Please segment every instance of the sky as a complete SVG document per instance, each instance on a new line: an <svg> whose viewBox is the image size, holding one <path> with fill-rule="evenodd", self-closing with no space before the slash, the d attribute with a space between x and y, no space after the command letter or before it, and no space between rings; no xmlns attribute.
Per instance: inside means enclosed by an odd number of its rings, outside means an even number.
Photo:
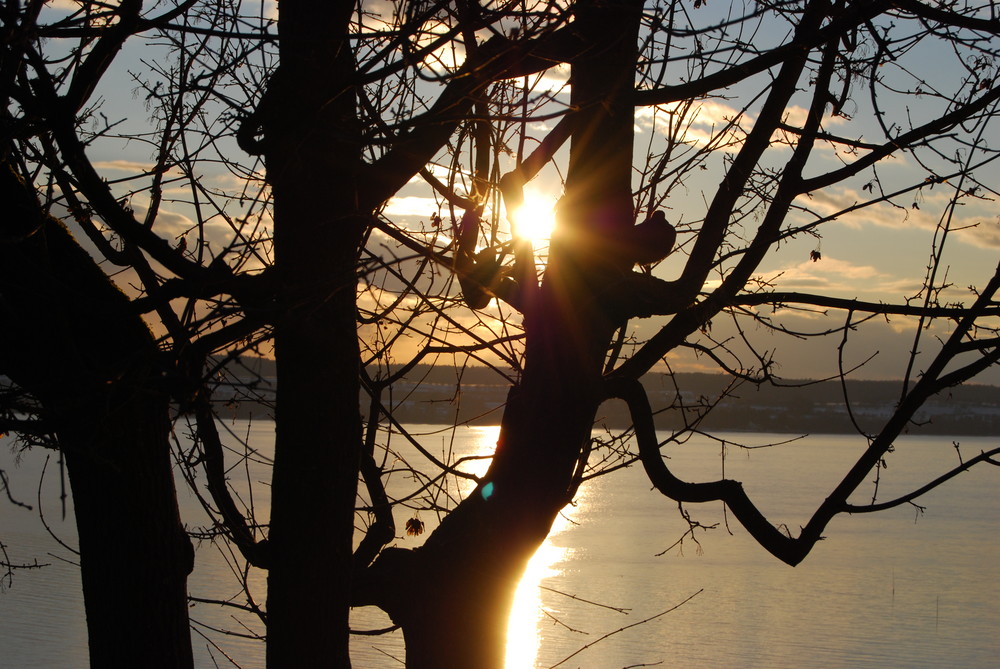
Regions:
<svg viewBox="0 0 1000 669"><path fill-rule="evenodd" d="M821 240L806 236L781 244L760 267L759 278L778 290L817 293L861 301L903 303L920 295L932 251L943 248L943 264L936 276L936 285L946 284L939 297L942 303L969 303L976 297L969 287L983 284L993 273L1000 258L1000 220L995 209L993 168L989 165L976 172L987 187L979 189L980 197L965 197L952 209L953 194L972 188L972 182L955 179L942 183L929 179L921 189L895 197L891 203L857 209L823 225ZM853 375L857 378L900 378L905 372L908 353L915 348L921 352L914 369L918 374L943 327L932 326L915 342L917 321L897 317L875 319L852 333L842 356L838 355L839 334L820 341L776 335L756 327L744 332L764 358L774 354L778 373L787 378L823 378L865 362ZM944 174L943 162L927 155L899 154L856 177L801 198L796 202L816 216L829 216L866 200L881 187L887 192L912 183L921 184L936 166ZM966 73L947 49L919 47L879 73L900 88L931 90L946 96L955 91ZM720 160L735 150L716 140L720 147L706 164L714 168L692 175L664 201L669 219L679 227L681 244L697 232L685 226L701 219L722 173ZM740 111L755 89L753 83L724 91L725 98L703 100L683 138L694 146L705 147ZM824 129L844 136L878 142L880 136L864 86L855 85L842 116L826 116ZM919 125L942 113L940 96L885 96L883 110L891 123ZM645 148L666 133L671 107L637 108L635 154L638 166ZM777 315L789 330L814 334L844 324L844 314L785 311ZM436 207L432 197L415 184L388 204L388 212L398 220ZM815 151L806 176L820 174L853 160L849 153L821 144ZM550 169L530 184L535 194L556 201L560 185ZM668 360L674 369L711 371L719 368L710 360L679 354ZM722 317L712 324L714 337L723 343L743 339L735 328ZM548 72L546 83L553 95L565 97L568 74L565 68ZM659 266L654 272L666 280L677 276L684 260L679 254ZM808 100L802 94L785 111L790 124L803 118ZM790 152L776 143L770 150L774 166L779 166ZM649 321L636 324L637 338L651 335L658 323ZM997 145L996 128L979 138L985 145ZM752 126L754 107L745 112L743 126ZM943 236L938 225L947 220L951 232ZM789 220L809 221L809 215L792 215ZM993 374L983 378L997 383L1000 376ZM813 261L813 252L819 252L820 260Z"/></svg>
<svg viewBox="0 0 1000 669"><path fill-rule="evenodd" d="M939 223L948 213L949 202L959 183L936 183L895 199L895 206L879 205L843 215L822 227L822 238L802 237L781 244L762 265L759 278L780 290L820 293L869 301L901 302L919 293ZM981 285L992 273L1000 256L1000 221L992 192L983 190L984 198L965 198L956 209L945 247L946 278L951 287L941 294L946 301L967 302L973 298L968 286ZM844 356L847 367L869 360L854 376L858 378L898 378L904 371L906 354L913 346L915 323L903 318L876 319L852 334ZM775 350L780 375L791 378L822 378L837 373L837 334L821 344L751 328L744 334L766 358ZM734 148L723 146L707 153L707 170L695 172L663 202L668 217L679 229L679 245L691 239L721 176L721 167ZM150 117L132 73L148 71L149 51L127 46L102 91L106 108L140 128ZM735 117L759 80L725 91L725 97L703 100L682 138L701 151ZM428 185L416 179L386 204L384 215L403 228L416 229L442 208ZM959 75L938 52L913 50L906 61L890 66L898 80L912 86L918 80L940 91ZM95 145L91 158L110 180L152 163L150 146L136 143ZM823 217L869 197L870 172L800 199L802 206ZM862 88L852 94L848 108L851 118L827 116L823 125L832 132L875 140L879 136ZM635 117L637 167L648 146L662 146L673 108L639 107ZM186 192L179 187L156 223L163 236L178 238L194 225L194 213L182 203ZM878 169L884 187L920 180L928 170L908 154L885 161ZM819 332L843 322L843 316L800 311L778 314L786 326L800 333ZM528 186L542 210L553 207L560 194L559 171L549 167ZM562 66L546 72L534 92L546 91L564 104L568 91L568 68ZM680 371L712 371L716 365L707 359L681 353L666 361ZM814 155L814 173L833 169L849 157L821 146ZM740 348L740 334L723 317L712 324L712 336ZM200 177L209 185L238 188L239 176L208 168ZM920 114L933 114L936 102L932 97L926 107L888 106L903 119L918 123ZM665 280L676 276L683 264L679 252L654 271ZM224 217L209 220L210 235L221 240L231 234ZM802 118L808 100L800 95L786 111L789 122ZM638 339L651 335L663 319L635 323ZM770 151L777 166L789 153L777 144ZM552 124L552 120L532 124L533 133L540 137ZM751 106L740 123L749 129L755 116ZM131 204L141 214L145 204L141 196ZM996 146L996 129L982 139ZM722 12L724 3L712 3L708 10ZM267 2L262 11L272 13L276 5ZM820 261L810 259L813 251L820 251ZM1000 383L1000 375L986 379ZM808 221L807 215L792 220Z"/></svg>

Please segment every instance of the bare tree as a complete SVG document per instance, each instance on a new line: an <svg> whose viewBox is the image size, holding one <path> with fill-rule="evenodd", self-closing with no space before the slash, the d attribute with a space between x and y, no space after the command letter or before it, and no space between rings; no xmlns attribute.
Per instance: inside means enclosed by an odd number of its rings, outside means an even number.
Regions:
<svg viewBox="0 0 1000 669"><path fill-rule="evenodd" d="M969 232L960 207L993 201L991 130L1000 93L995 65L1000 20L992 3L818 0L737 3L600 1L349 3L283 0L273 16L267 4L123 1L118 4L6 4L3 11L3 194L9 212L0 226L0 372L10 378L0 428L64 453L77 513L92 665L191 666L185 595L193 552L180 520L171 471L171 412L194 417L194 447L175 453L224 535L251 568L269 573L266 613L248 596L247 607L266 620L268 666L350 666L348 609L360 604L380 606L403 630L410 667L497 667L503 663L504 626L515 583L591 466L593 418L603 402L622 398L632 414L639 458L656 488L679 502L722 500L763 547L790 565L804 559L834 515L902 504L977 462L996 463L995 452L980 454L908 496L860 507L847 501L929 397L993 367L1000 353L996 331L998 272L985 276L962 303L946 274L952 237ZM779 383L774 351L759 348L754 327L792 336L818 335L841 354L856 327L875 316L914 320L916 333L895 412L869 439L869 447L797 536L778 530L735 481L688 482L675 477L662 457L642 376L678 351L693 350L742 383ZM498 444L487 472L416 551L391 547L396 531L379 430L405 431L393 417L394 392L417 363L443 357L492 366L512 380ZM896 304L785 290L769 275L768 258L854 214L894 209L901 218L945 192L919 291ZM249 351L273 356L278 367L270 519L261 523L233 499L213 410L219 382ZM562 190L552 242L538 251L517 227L525 187L542 172L557 174ZM809 333L794 331L787 318L802 309L843 316L839 322ZM392 205L415 188L438 199L434 210L401 217ZM687 421L671 440L697 430L704 413L675 406ZM442 461L438 471L413 472L433 488L455 469ZM116 107L131 94L147 105L142 118ZM648 128L645 155L635 157L637 122ZM138 146L144 165L121 160Z"/></svg>

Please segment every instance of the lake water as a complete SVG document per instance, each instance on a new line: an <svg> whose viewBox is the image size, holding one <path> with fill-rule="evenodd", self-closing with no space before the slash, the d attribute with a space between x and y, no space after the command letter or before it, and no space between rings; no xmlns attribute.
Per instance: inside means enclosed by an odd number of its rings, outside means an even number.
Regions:
<svg viewBox="0 0 1000 669"><path fill-rule="evenodd" d="M510 630L509 669L553 667L608 668L668 666L691 668L874 667L995 667L1000 650L1000 489L995 468L981 465L920 500L925 512L908 505L879 514L837 517L810 556L796 569L779 563L726 518L719 504L686 507L696 522L720 525L670 549L688 527L674 504L650 489L637 465L585 483L532 562L520 588ZM29 512L0 498L0 538L14 563L40 561L51 566L16 573L13 586L0 593L0 668L85 667L86 636L78 573L71 553L48 536L37 517L41 453L30 453L16 466L6 443L0 443L0 469L6 470L14 498L37 507ZM759 445L787 438L778 435L728 434L727 446L701 437L668 449L673 469L683 477L718 477L724 465L727 476L740 479L772 520L796 528L805 522L865 443L846 435L816 435L782 446L747 451L732 444ZM262 633L261 623L237 610L197 603L191 608L198 667L264 667L261 642L211 631L217 627L251 636ZM909 437L900 440L883 473L880 497L887 499L957 463L951 438ZM243 601L231 558L223 546L200 543L189 589L197 597ZM492 452L497 428L464 428L453 434L431 426L415 426L422 444L442 459ZM230 475L244 500L250 501L246 481L265 481L272 424L238 421L229 425L263 455L256 462L234 462ZM398 633L354 638L354 665L359 668L402 667L402 637ZM40 493L46 522L63 541L73 544L72 509L62 518L57 464L51 459ZM381 612L360 608L351 621L356 629L373 629L389 624ZM192 494L181 491L183 514L191 528L206 522ZM995 439L961 438L962 453L968 457L997 444ZM396 438L390 443L398 460L421 465L417 451ZM398 496L416 490L419 485L403 475L390 480L390 491ZM260 518L267 518L267 486L255 485L253 503ZM264 602L264 575L252 570L247 578L255 599ZM398 509L395 520L399 529L415 512ZM469 482L451 481L454 496L469 490ZM396 544L411 548L424 538L399 537ZM418 514L431 530L437 518L425 509ZM485 461L472 461L465 470L485 468Z"/></svg>

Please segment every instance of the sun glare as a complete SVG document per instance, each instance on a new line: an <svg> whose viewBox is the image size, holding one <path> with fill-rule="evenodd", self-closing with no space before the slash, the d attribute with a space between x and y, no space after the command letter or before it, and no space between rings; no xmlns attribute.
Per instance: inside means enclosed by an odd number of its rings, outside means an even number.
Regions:
<svg viewBox="0 0 1000 669"><path fill-rule="evenodd" d="M535 666L541 642L538 631L539 618L543 616L540 585L545 578L558 575L559 571L555 566L565 558L566 549L546 542L539 549L531 560L518 586L507 630L508 637L505 662L506 669L521 669Z"/></svg>
<svg viewBox="0 0 1000 669"><path fill-rule="evenodd" d="M560 574L560 564L566 560L569 549L555 544L553 538L570 527L570 521L560 513L555 522L548 537L529 562L517 589L507 629L508 637L506 650L505 669L519 669L536 666L539 651L543 640L539 630L539 622L546 616L543 609L541 584L546 579Z"/></svg>
<svg viewBox="0 0 1000 669"><path fill-rule="evenodd" d="M524 194L524 202L514 213L515 232L517 236L536 242L548 240L552 233L555 220L554 216L555 200L551 198L533 191L526 190Z"/></svg>
<svg viewBox="0 0 1000 669"><path fill-rule="evenodd" d="M569 549L556 544L553 539L571 527L572 522L561 513L555 520L548 536L529 562L517 588L508 622L505 669L523 669L536 666L538 656L543 638L540 634L539 623L545 616L543 606L541 585L546 579L560 575L560 564L567 559ZM473 428L476 444L469 452L481 454L488 453L499 437L499 426ZM481 477L485 473L490 461L484 459L467 461L462 468ZM587 493L581 490L574 504L574 515L587 505ZM463 496L470 494L475 487L472 481L463 479ZM551 217L552 204L548 204L548 212Z"/></svg>

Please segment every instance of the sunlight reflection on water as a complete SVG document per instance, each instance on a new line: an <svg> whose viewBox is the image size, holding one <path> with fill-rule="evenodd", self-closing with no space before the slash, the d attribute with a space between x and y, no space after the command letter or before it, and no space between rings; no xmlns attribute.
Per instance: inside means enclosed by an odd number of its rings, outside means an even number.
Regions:
<svg viewBox="0 0 1000 669"><path fill-rule="evenodd" d="M555 566L564 561L567 549L552 544L551 538L565 529L569 522L561 515L557 519L549 538L536 552L530 561L518 586L508 625L508 638L505 664L507 669L521 669L535 666L541 641L538 628L546 614L543 606L541 584L543 580L561 574Z"/></svg>
<svg viewBox="0 0 1000 669"><path fill-rule="evenodd" d="M539 630L547 615L542 599L542 581L561 574L557 566L565 560L568 549L554 544L552 539L565 531L571 524L564 512L557 517L546 541L536 552L529 562L518 585L509 619L507 633L508 637L505 664L507 669L522 669L536 666L541 640ZM474 446L470 451L482 453L493 451L499 435L499 427L472 427ZM489 465L489 460L472 461L467 471L480 477L485 473ZM472 490L474 482L470 481L463 485L463 496ZM585 496L581 495L575 502L575 507L579 512Z"/></svg>
<svg viewBox="0 0 1000 669"><path fill-rule="evenodd" d="M689 541L664 552L687 528L673 504L650 489L641 467L635 466L586 482L529 565L518 589L508 632L507 669L540 669L555 666L594 668L665 664L695 669L795 669L804 665L840 669L934 669L945 666L979 669L998 666L1000 617L998 489L994 471L975 470L920 500L927 512L907 507L877 514L838 517L809 559L793 570L770 557L737 526L727 533L726 518L718 504L691 507L695 520L720 529L697 534L704 552ZM29 669L80 665L87 651L78 571L59 557L70 557L39 526L37 511L0 503L0 535L14 562L50 561L51 568L19 572L14 586L0 594L0 637L5 641L0 665ZM801 525L864 444L847 435L816 435L785 447L750 451L729 450L725 473L741 480L770 516L792 528ZM886 499L926 481L954 462L955 448L948 438L909 437L902 439L881 483ZM462 472L484 474L499 433L496 427L463 429L453 434L439 426L414 426L427 450L449 463L475 455L458 465ZM244 669L264 669L264 647L259 641L215 633L199 624L193 636L198 667L230 666L221 652L236 658ZM195 571L188 583L194 596L241 601L231 567L216 544L199 542ZM708 479L720 475L719 444L705 439L667 448L672 467L682 477ZM379 636L356 636L351 653L357 667L384 669L401 666L405 651L401 631ZM248 434L258 454L242 477L235 467L230 482L242 499L249 499L249 481L268 481L266 462L274 424L237 422L234 431ZM9 470L14 498L32 502L44 453L34 453L16 465L0 440L0 468ZM190 613L203 625L263 633L262 622L233 609L197 604ZM75 543L71 506L65 521L59 512L59 478L50 472L42 495L49 524L66 542ZM397 524L416 514L429 526L421 537L399 535L395 545L409 549L421 544L439 521L419 498L397 510ZM391 626L391 620L375 607L361 607L352 614L352 626L363 631ZM179 496L186 524L196 528L206 523L196 500L182 487ZM423 483L395 474L388 487L395 499L405 499ZM449 476L447 497L454 502L473 491L475 480ZM633 624L677 604L701 588L705 593L678 611L638 627ZM422 457L411 446L393 441L393 457L420 467ZM253 489L258 520L266 522L270 502L266 484ZM995 439L963 437L962 449L970 454L995 445ZM264 573L252 569L249 578L256 601L265 601ZM728 438L756 443L774 439L773 435L735 434Z"/></svg>

